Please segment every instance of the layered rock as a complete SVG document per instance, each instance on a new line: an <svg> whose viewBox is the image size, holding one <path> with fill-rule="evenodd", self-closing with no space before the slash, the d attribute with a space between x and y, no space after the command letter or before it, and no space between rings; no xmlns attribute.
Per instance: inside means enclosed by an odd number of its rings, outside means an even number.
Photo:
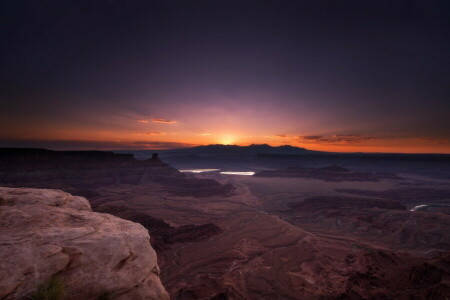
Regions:
<svg viewBox="0 0 450 300"><path fill-rule="evenodd" d="M111 299L168 299L168 295L160 281L156 254L150 244L147 230L138 224L106 214L92 212L89 203L85 198L73 196L62 191L21 188L0 188L0 256L2 260L0 267L0 299L24 299L33 294L39 285L55 275L62 280L65 287L65 299L97 299L101 295L107 293Z"/></svg>
<svg viewBox="0 0 450 300"><path fill-rule="evenodd" d="M406 210L406 207L395 201L391 200L378 199L366 197L349 197L327 196L316 196L312 197L309 197L302 201L303 202L292 203L289 205L292 209L300 211L306 211L311 212L320 210L333 209L345 209L352 208L356 209L369 208L377 208L399 210Z"/></svg>
<svg viewBox="0 0 450 300"><path fill-rule="evenodd" d="M397 201L404 204L420 204L434 202L448 202L448 199L450 199L450 189L424 188L412 187L414 188L400 188L378 191L380 190L371 190L349 189L336 189L337 192L361 196L377 197L379 198L396 200Z"/></svg>
<svg viewBox="0 0 450 300"><path fill-rule="evenodd" d="M169 193L176 195L202 197L231 194L234 188L230 185L223 185L214 180L186 178L185 174L161 162L157 155L145 161L138 161L130 154L117 154L105 151L54 151L42 149L16 149L0 148L0 185L18 187L23 186L41 188L63 189L78 194L100 187L123 185L138 185L156 183L164 186Z"/></svg>
<svg viewBox="0 0 450 300"><path fill-rule="evenodd" d="M413 268L412 269L409 276L410 281L414 283L414 285L420 289L420 294L416 295L428 299L445 299L450 293L450 284L447 282L450 275L450 251L438 257Z"/></svg>
<svg viewBox="0 0 450 300"><path fill-rule="evenodd" d="M0 149L0 183L4 185L13 185L20 184L24 186L57 188L61 186L86 187L94 187L119 184L138 184L156 178L183 178L183 174L157 160L138 161L128 154L116 154L104 151L54 151L42 149Z"/></svg>
<svg viewBox="0 0 450 300"><path fill-rule="evenodd" d="M290 215L289 220L304 227L329 233L331 231L348 236L353 236L363 240L370 240L404 249L411 249L441 252L450 249L450 237L447 232L450 227L450 216L437 213L415 212L405 210L405 206L394 200L349 196L317 196L307 198L300 202L290 203Z"/></svg>
<svg viewBox="0 0 450 300"><path fill-rule="evenodd" d="M95 211L108 213L118 217L138 223L147 228L151 236L151 242L156 251L163 251L169 249L172 244L178 243L195 242L208 239L222 232L222 229L213 223L208 223L200 225L193 225L193 224L176 227L170 225L162 220L153 217L144 213L142 213L124 206L105 204L106 205L95 206Z"/></svg>

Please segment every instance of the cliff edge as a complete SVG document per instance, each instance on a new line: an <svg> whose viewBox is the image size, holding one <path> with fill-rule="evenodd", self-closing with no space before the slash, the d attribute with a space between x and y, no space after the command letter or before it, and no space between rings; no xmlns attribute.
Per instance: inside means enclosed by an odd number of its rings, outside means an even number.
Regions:
<svg viewBox="0 0 450 300"><path fill-rule="evenodd" d="M2 260L0 267L0 299L23 299L31 296L51 278L57 277L64 287L64 299L97 299L103 295L108 295L108 299L170 299L160 281L156 253L150 244L147 230L139 224L124 220L108 214L92 212L89 202L85 198L76 196L57 190L0 187L0 256Z"/></svg>

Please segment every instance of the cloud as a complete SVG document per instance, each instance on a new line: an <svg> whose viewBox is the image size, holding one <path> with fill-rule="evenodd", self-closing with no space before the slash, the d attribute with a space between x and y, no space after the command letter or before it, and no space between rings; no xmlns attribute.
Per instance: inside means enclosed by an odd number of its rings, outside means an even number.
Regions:
<svg viewBox="0 0 450 300"><path fill-rule="evenodd" d="M142 134L149 135L164 135L167 133L163 132L146 132Z"/></svg>
<svg viewBox="0 0 450 300"><path fill-rule="evenodd" d="M199 146L199 144L195 144L176 142L154 142L140 141L136 141L128 144L129 148L140 149L153 149L158 150L167 149L184 148L188 148L192 147Z"/></svg>
<svg viewBox="0 0 450 300"><path fill-rule="evenodd" d="M299 137L305 140L310 140L315 141L320 140L324 138L323 136L312 135L310 136L301 136Z"/></svg>
<svg viewBox="0 0 450 300"><path fill-rule="evenodd" d="M155 118L151 120L153 121L151 122L156 123L171 124L173 124L177 122L173 120L169 120L164 118Z"/></svg>
<svg viewBox="0 0 450 300"><path fill-rule="evenodd" d="M209 133L197 133L197 135L202 136L210 136L213 134Z"/></svg>
<svg viewBox="0 0 450 300"><path fill-rule="evenodd" d="M165 135L168 133L164 132L136 132L138 133L133 133L133 135L139 135L137 136L144 135L152 135L150 136L159 135Z"/></svg>
<svg viewBox="0 0 450 300"><path fill-rule="evenodd" d="M373 137L358 135L334 135L330 138L333 140L337 142L357 142L364 141L372 140L376 139Z"/></svg>
<svg viewBox="0 0 450 300"><path fill-rule="evenodd" d="M347 134L329 135L307 135L299 136L284 134L279 134L277 135L265 136L268 138L280 139L281 138L283 142L286 142L296 144L298 143L303 144L315 144L342 145L346 145L354 143L359 143L364 141L375 140L376 138L368 136L362 135Z"/></svg>
<svg viewBox="0 0 450 300"><path fill-rule="evenodd" d="M359 135L347 134L349 135L337 135L323 136L317 135L303 136L299 136L298 139L301 142L322 143L327 144L339 144L358 143L364 141L374 140L376 138L367 136Z"/></svg>
<svg viewBox="0 0 450 300"><path fill-rule="evenodd" d="M276 135L271 135L263 136L266 138L292 138L292 136L284 134L278 134Z"/></svg>
<svg viewBox="0 0 450 300"><path fill-rule="evenodd" d="M137 122L142 123L148 123L148 120L137 120Z"/></svg>

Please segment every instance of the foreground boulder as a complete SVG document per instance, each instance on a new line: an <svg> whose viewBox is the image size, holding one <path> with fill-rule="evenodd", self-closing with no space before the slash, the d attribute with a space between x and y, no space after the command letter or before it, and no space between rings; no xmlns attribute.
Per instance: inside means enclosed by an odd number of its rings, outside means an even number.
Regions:
<svg viewBox="0 0 450 300"><path fill-rule="evenodd" d="M56 275L61 280L64 287L64 299L96 299L107 294L109 299L170 299L160 281L156 254L150 244L147 230L141 225L106 214L92 212L89 203L85 198L73 196L62 191L24 188L6 188L0 187L0 256L2 260L0 264L0 299L22 299L32 296L40 286Z"/></svg>

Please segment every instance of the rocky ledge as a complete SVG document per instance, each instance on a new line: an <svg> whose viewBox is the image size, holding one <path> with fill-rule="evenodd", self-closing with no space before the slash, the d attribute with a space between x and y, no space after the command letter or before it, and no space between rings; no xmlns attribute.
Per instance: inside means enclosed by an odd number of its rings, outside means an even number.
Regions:
<svg viewBox="0 0 450 300"><path fill-rule="evenodd" d="M139 224L128 221L106 214L92 212L88 201L82 197L77 197L61 191L53 190L21 188L8 188L0 187L0 256L2 260L0 267L0 299L26 299L34 294L38 288L56 276L63 287L64 299L98 299L103 295L108 295L108 299L170 299L160 280L156 254L150 244L147 230Z"/></svg>

